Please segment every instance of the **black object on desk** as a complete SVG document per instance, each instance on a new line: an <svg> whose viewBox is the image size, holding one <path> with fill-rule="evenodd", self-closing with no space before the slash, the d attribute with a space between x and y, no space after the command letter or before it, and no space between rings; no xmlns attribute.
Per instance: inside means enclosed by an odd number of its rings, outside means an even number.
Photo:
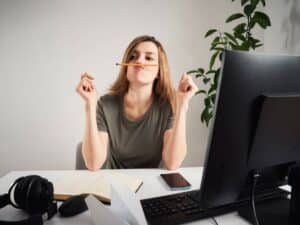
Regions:
<svg viewBox="0 0 300 225"><path fill-rule="evenodd" d="M290 198L284 197L279 198L257 203L256 206L257 217L259 218L261 225L270 225L268 224L277 225L296 225L300 224L300 166L292 167L289 175L289 179L288 183L292 186L292 190ZM239 215L243 217L249 221L249 222L254 223L251 207L247 206L239 209L238 211Z"/></svg>
<svg viewBox="0 0 300 225"><path fill-rule="evenodd" d="M62 203L58 210L62 217L71 217L81 213L87 210L88 208L85 201L86 195L77 195L69 198Z"/></svg>
<svg viewBox="0 0 300 225"><path fill-rule="evenodd" d="M191 188L191 184L179 173L163 173L165 174L160 174L161 177L165 182L171 190L185 190Z"/></svg>
<svg viewBox="0 0 300 225"><path fill-rule="evenodd" d="M21 209L28 213L29 217L25 219L17 221L0 221L0 225L42 225L44 221L52 218L56 214L57 210L57 204L53 197L53 184L45 178L37 175L29 175L16 179L9 189L7 193L0 196L0 208L4 207L7 205L11 205L16 208Z"/></svg>

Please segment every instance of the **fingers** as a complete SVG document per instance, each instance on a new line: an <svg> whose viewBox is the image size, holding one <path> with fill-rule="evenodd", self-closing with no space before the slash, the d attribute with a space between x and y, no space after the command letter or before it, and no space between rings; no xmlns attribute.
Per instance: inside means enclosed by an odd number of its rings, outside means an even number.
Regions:
<svg viewBox="0 0 300 225"><path fill-rule="evenodd" d="M86 78L91 79L89 80L94 80L94 77L93 77L89 74L85 72L85 73L81 75L81 79Z"/></svg>
<svg viewBox="0 0 300 225"><path fill-rule="evenodd" d="M95 87L92 81L93 80L95 79L90 75L87 73L85 73L81 75L81 79L79 84L77 85L76 90L79 93L87 92L91 92L91 91L95 90Z"/></svg>
<svg viewBox="0 0 300 225"><path fill-rule="evenodd" d="M94 84L93 86L92 80L94 80L94 77L93 77L89 74L85 72L85 73L81 75L81 82L83 86L83 89L86 91L90 91L94 89Z"/></svg>
<svg viewBox="0 0 300 225"><path fill-rule="evenodd" d="M188 92L195 93L198 89L198 88L192 79L191 76L190 76L185 73L184 73L181 78L179 86L179 90L183 92Z"/></svg>
<svg viewBox="0 0 300 225"><path fill-rule="evenodd" d="M179 89L183 92L185 92L189 91L191 87L190 88L190 84L192 81L190 76L189 76L185 73L184 73L181 78L179 85Z"/></svg>

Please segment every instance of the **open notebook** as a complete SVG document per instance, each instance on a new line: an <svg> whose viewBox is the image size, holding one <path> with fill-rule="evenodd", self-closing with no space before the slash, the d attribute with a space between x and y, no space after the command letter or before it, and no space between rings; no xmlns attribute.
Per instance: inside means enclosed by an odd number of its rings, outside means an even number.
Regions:
<svg viewBox="0 0 300 225"><path fill-rule="evenodd" d="M101 201L104 202L110 203L110 190L111 182L116 181L123 184L127 187L134 192L136 192L142 184L142 180L138 179L122 173L116 171L108 170L101 170L96 172L86 171L80 171L68 171L62 178L58 179L53 182L54 188L54 199L59 200L65 200L71 196L81 194L92 194Z"/></svg>

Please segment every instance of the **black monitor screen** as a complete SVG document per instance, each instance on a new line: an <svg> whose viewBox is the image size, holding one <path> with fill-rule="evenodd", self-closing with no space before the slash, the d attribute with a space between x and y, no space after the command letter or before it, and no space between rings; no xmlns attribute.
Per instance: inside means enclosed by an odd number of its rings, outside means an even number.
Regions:
<svg viewBox="0 0 300 225"><path fill-rule="evenodd" d="M285 114L286 108L292 105L296 106L299 102L300 90L300 56L276 55L230 51L225 51L223 59L219 86L217 92L215 111L211 127L200 191L200 200L203 206L208 208L232 203L237 200L243 189L247 189L247 177L251 169L263 169L267 179L260 186L275 186L286 183L285 179L290 164L300 161L300 109L295 107L296 113L292 113L293 108L288 109L289 113ZM293 104L282 100L287 96L295 96ZM294 128L285 131L291 124L295 124ZM275 143L274 147L266 146L267 143ZM267 149L263 154L262 148ZM295 116L298 112L299 120ZM274 130L277 126L278 131ZM270 134L273 129L274 133Z"/></svg>

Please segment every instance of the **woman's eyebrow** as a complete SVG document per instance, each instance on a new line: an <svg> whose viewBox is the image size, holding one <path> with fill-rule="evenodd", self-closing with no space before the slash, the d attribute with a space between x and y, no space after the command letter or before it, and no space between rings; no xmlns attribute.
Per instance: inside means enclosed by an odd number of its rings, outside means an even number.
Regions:
<svg viewBox="0 0 300 225"><path fill-rule="evenodd" d="M145 54L150 55L157 55L155 53L150 51L146 51ZM136 53L140 54L141 52L137 50L133 50L133 53Z"/></svg>
<svg viewBox="0 0 300 225"><path fill-rule="evenodd" d="M146 54L151 55L157 55L153 52L148 51L147 53L146 51Z"/></svg>

